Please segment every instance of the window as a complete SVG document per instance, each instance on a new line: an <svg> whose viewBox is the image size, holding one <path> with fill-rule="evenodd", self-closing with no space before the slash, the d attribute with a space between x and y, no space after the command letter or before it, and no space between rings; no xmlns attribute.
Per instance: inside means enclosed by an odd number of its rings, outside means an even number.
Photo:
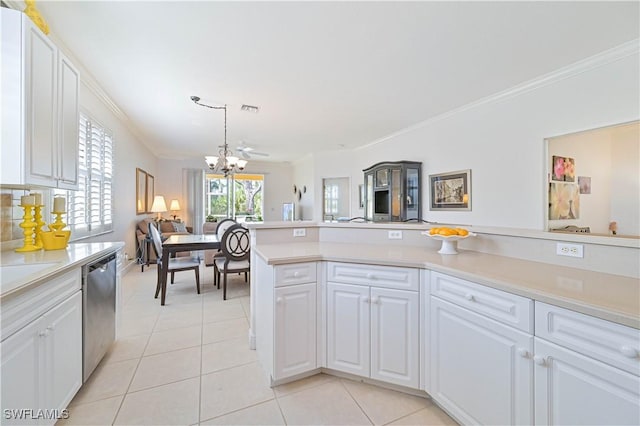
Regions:
<svg viewBox="0 0 640 426"><path fill-rule="evenodd" d="M338 208L339 200L339 184L325 184L324 191L324 214L337 215L339 210Z"/></svg>
<svg viewBox="0 0 640 426"><path fill-rule="evenodd" d="M66 221L72 232L72 239L76 239L113 231L112 187L113 183L113 137L111 131L105 128L81 111L79 126L79 187L77 191L70 191L54 190L54 195L62 194L67 197L67 211Z"/></svg>
<svg viewBox="0 0 640 426"><path fill-rule="evenodd" d="M226 176L219 174L207 174L205 192L206 192L205 211L205 216L211 215L219 219L230 217L239 222L250 221L263 221L263 192L264 176L253 174L238 174Z"/></svg>

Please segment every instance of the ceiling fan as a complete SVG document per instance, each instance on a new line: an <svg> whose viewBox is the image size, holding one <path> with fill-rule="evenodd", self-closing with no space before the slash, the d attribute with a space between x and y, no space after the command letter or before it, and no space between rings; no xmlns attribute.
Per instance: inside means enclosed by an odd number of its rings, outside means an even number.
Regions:
<svg viewBox="0 0 640 426"><path fill-rule="evenodd" d="M249 146L243 141L242 140L238 146L236 146L236 151L240 153L241 154L243 158L248 159L255 155L256 156L264 156L266 157L270 155L267 153L255 151L253 147Z"/></svg>

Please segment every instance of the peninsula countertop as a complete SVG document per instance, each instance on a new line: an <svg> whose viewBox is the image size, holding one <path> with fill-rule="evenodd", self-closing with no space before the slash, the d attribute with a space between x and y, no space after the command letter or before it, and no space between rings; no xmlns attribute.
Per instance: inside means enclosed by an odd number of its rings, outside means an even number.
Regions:
<svg viewBox="0 0 640 426"><path fill-rule="evenodd" d="M256 254L270 265L316 261L332 261L420 268L444 273L535 300L551 304L621 324L640 329L640 281L634 278L500 256L471 251L460 250L458 255L441 255L431 247L402 246L317 242L304 243L256 245Z"/></svg>
<svg viewBox="0 0 640 426"><path fill-rule="evenodd" d="M49 251L41 250L32 252L18 253L13 250L4 250L0 252L0 303L3 304L14 297L38 285L45 284L46 279L67 271L75 267L79 267L101 257L106 254L114 252L124 246L124 242L102 242L100 243L71 243L65 250L53 250Z"/></svg>

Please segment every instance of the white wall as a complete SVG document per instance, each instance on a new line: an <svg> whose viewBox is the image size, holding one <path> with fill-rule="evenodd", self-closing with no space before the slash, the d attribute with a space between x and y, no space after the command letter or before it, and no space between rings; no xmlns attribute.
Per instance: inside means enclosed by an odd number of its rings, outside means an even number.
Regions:
<svg viewBox="0 0 640 426"><path fill-rule="evenodd" d="M130 258L135 258L135 229L137 222L148 215L136 215L136 167L141 168L153 175L156 175L156 158L137 138L121 119L117 117L111 109L88 88L86 84L80 84L80 108L96 119L104 126L113 131L114 142L113 208L114 232L83 240L83 242L125 241L125 253L129 254Z"/></svg>
<svg viewBox="0 0 640 426"><path fill-rule="evenodd" d="M571 75L564 74L551 83L546 78L545 83L497 100L479 104L429 121L383 141L355 151L323 154L322 164L331 167L324 176L354 176L351 190L356 191L363 169L380 161L412 160L422 162L423 184L423 218L432 221L542 230L544 225L544 192L546 188L544 176L544 138L634 120L639 118L639 58L637 53L597 67L586 67ZM429 212L428 175L462 169L472 169L472 210L468 212ZM352 197L352 213L358 211L357 197ZM314 220L320 220L322 212L314 210ZM294 175L299 172L300 163L295 163ZM316 172L315 184L321 181ZM316 198L321 197L316 188Z"/></svg>
<svg viewBox="0 0 640 426"><path fill-rule="evenodd" d="M264 221L279 221L282 217L282 203L292 202L292 166L288 163L270 163L250 160L245 169L244 173L264 175ZM164 196L168 204L173 197L180 201L182 209L177 215L184 217L186 210L185 197L182 193L183 189L182 174L183 169L207 169L203 157L198 157L178 160L174 159L157 159L159 173L155 177L156 194ZM168 212L163 217L168 217Z"/></svg>
<svg viewBox="0 0 640 426"><path fill-rule="evenodd" d="M316 218L316 214L321 215L322 211L321 207L315 208L317 206L321 206L322 198L322 179L318 180L315 175L315 166L313 153L302 158L292 164L292 177L293 181L289 188L290 200L295 203L295 220L310 220ZM299 201L297 196L293 194L293 184L297 188L306 186L307 191L301 195Z"/></svg>
<svg viewBox="0 0 640 426"><path fill-rule="evenodd" d="M611 204L611 220L617 222L618 228L618 235L640 235L640 132L640 125L636 123L635 125L615 130L613 136L614 148L611 154L613 169L611 183L612 187L611 191L616 193L616 197L612 197Z"/></svg>

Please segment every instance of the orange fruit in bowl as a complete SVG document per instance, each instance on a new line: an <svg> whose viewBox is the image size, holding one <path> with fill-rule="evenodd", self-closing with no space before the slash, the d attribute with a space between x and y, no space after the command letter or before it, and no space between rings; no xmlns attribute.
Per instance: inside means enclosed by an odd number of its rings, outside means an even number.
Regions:
<svg viewBox="0 0 640 426"><path fill-rule="evenodd" d="M429 232L430 235L436 235L438 232L440 228L436 228L438 227L434 228L431 228Z"/></svg>
<svg viewBox="0 0 640 426"><path fill-rule="evenodd" d="M454 230L450 228L442 228L438 231L438 235L444 236L448 236L457 235L457 232Z"/></svg>
<svg viewBox="0 0 640 426"><path fill-rule="evenodd" d="M457 235L462 236L467 236L469 233L469 231L463 228L456 228Z"/></svg>

